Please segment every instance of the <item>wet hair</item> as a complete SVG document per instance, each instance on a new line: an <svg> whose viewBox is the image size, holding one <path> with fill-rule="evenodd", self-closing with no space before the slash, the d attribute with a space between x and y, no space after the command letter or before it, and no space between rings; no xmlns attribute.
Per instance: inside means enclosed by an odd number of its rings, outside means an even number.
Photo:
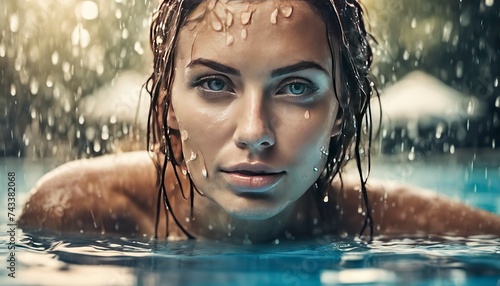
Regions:
<svg viewBox="0 0 500 286"><path fill-rule="evenodd" d="M370 73L372 61L371 36L366 30L363 18L363 10L357 0L312 0L307 2L322 19L325 24L329 47L333 61L334 78L333 78L335 93L340 105L340 114L342 121L341 132L330 140L329 149L321 151L327 156L326 166L314 185L319 201L327 201L329 186L336 175L341 176L341 171L350 159L354 158L358 169L365 208L365 219L360 235L364 233L367 225L370 229L370 237L373 237L373 220L366 188L366 182L370 169L370 156L372 137L372 127L370 99L378 94ZM171 102L175 63L175 52L180 33L190 14L202 1L198 0L164 0L157 10L150 29L150 42L154 57L154 70L146 83L146 87L151 97L148 124L148 148L164 154L162 162L155 161L158 174L158 196L155 235L156 237L162 198L167 215L167 237L169 212L178 226L190 238L194 238L179 222L174 214L165 189L165 171L169 162L172 166L176 177L179 182L179 175L175 166L180 166L184 161L181 148L181 140L179 131L168 127L167 116ZM191 209L196 188L189 176ZM180 182L183 197L187 198Z"/></svg>

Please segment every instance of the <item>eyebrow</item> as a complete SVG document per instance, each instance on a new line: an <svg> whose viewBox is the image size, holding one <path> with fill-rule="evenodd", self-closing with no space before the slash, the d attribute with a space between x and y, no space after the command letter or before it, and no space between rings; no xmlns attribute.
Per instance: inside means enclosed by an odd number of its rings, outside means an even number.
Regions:
<svg viewBox="0 0 500 286"><path fill-rule="evenodd" d="M213 61L206 59L200 58L190 62L187 66L187 68L190 68L197 65L205 66L216 71L218 71L222 73L230 74L236 76L241 76L241 74L239 70L233 68L214 61Z"/></svg>
<svg viewBox="0 0 500 286"><path fill-rule="evenodd" d="M330 76L330 75L327 70L320 65L314 62L310 61L302 61L295 64L288 66L276 69L271 72L271 77L277 77L290 73L296 72L302 70L312 69L316 69L321 71L325 73L326 75Z"/></svg>
<svg viewBox="0 0 500 286"><path fill-rule="evenodd" d="M271 73L271 77L275 78L286 74L309 69L314 69L319 70L330 76L329 72L319 64L311 61L301 61L301 62L273 70ZM241 72L237 69L228 66L208 59L200 58L190 62L187 66L187 68L191 68L198 65L204 66L219 72L228 74L236 76L241 76Z"/></svg>

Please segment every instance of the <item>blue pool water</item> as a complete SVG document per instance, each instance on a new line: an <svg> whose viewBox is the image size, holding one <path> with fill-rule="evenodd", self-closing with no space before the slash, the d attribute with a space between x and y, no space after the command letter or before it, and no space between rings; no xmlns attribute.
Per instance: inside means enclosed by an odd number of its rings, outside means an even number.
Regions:
<svg viewBox="0 0 500 286"><path fill-rule="evenodd" d="M311 241L272 243L261 245L232 245L214 242L189 241L171 242L136 241L124 238L72 236L56 237L39 235L35 236L25 234L19 229L16 233L16 278L9 277L6 260L9 252L6 246L10 238L7 232L7 214L0 217L2 223L0 256L2 263L0 269L0 285L487 285L500 286L500 238L486 237L461 238L457 237L433 237L405 239L378 239L371 244L355 239L337 239L327 237ZM433 189L447 196L461 200L471 205L500 214L500 154L481 156L473 153L460 156L432 158L412 162L399 158L388 158L376 160L373 170L373 177L397 180ZM7 186L7 172L16 172L17 208L18 213L29 189L40 176L59 163L51 161L36 162L17 159L0 159L0 186ZM7 196L3 195L0 199L2 211L6 209Z"/></svg>

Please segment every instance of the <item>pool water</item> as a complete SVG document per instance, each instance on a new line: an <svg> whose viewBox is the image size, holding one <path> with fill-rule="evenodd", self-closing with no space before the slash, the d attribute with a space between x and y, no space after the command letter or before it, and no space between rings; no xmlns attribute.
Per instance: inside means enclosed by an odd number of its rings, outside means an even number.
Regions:
<svg viewBox="0 0 500 286"><path fill-rule="evenodd" d="M387 239L381 238L369 243L356 239L342 239L327 237L309 241L272 243L260 245L238 245L202 241L156 242L146 239L142 241L115 237L94 237L67 235L63 237L44 235L33 236L16 230L16 278L11 278L6 260L10 251L6 246L10 238L7 232L7 215L1 215L0 220L5 230L0 233L1 249L0 285L487 285L500 286L500 238L481 236L467 238L451 237L434 237ZM480 156L474 153L460 156L419 159L411 162L398 157L377 159L373 167L373 177L393 179L433 189L449 197L460 199L471 205L500 214L500 179L499 154ZM0 167L3 171L0 185L7 186L7 172L16 172L17 208L19 213L29 189L40 176L59 163L48 160L37 162L18 159L0 159ZM0 199L2 209L6 209L7 195Z"/></svg>

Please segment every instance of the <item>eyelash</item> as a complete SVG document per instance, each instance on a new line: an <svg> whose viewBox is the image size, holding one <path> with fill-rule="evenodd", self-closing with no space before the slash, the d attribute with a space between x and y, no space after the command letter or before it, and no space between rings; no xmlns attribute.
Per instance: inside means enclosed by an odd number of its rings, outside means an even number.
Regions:
<svg viewBox="0 0 500 286"><path fill-rule="evenodd" d="M211 75L209 76L204 76L195 80L190 83L190 87L199 89L203 94L206 97L217 97L221 95L221 93L229 93L233 94L235 93L234 89L230 83L230 81L226 76L220 75ZM208 84L212 80L216 80L221 82L225 85L223 90L212 90L207 86L203 86Z"/></svg>
<svg viewBox="0 0 500 286"><path fill-rule="evenodd" d="M313 98L314 93L318 91L319 87L309 80L302 78L290 78L283 80L278 87L276 94L279 97L284 96L288 96L294 99L299 101L301 100L308 101ZM202 93L204 97L215 97L213 98L220 97L224 93L229 93L234 94L236 93L230 79L223 75L210 75L201 77L195 80L190 83L190 87L199 89ZM290 88L295 84L299 84L304 85L305 90L301 95L291 93L290 91L284 91L287 87ZM207 85L214 80L219 81L225 85L221 90L213 90Z"/></svg>
<svg viewBox="0 0 500 286"><path fill-rule="evenodd" d="M310 81L306 79L300 78L296 78L292 79L288 79L286 80L281 84L277 94L285 94L290 95L295 98L299 99L303 98L307 99L311 97L311 95L319 90L319 87ZM282 92L286 87L290 88L295 84L299 84L304 85L304 86L306 90L302 94L298 95L291 92Z"/></svg>

